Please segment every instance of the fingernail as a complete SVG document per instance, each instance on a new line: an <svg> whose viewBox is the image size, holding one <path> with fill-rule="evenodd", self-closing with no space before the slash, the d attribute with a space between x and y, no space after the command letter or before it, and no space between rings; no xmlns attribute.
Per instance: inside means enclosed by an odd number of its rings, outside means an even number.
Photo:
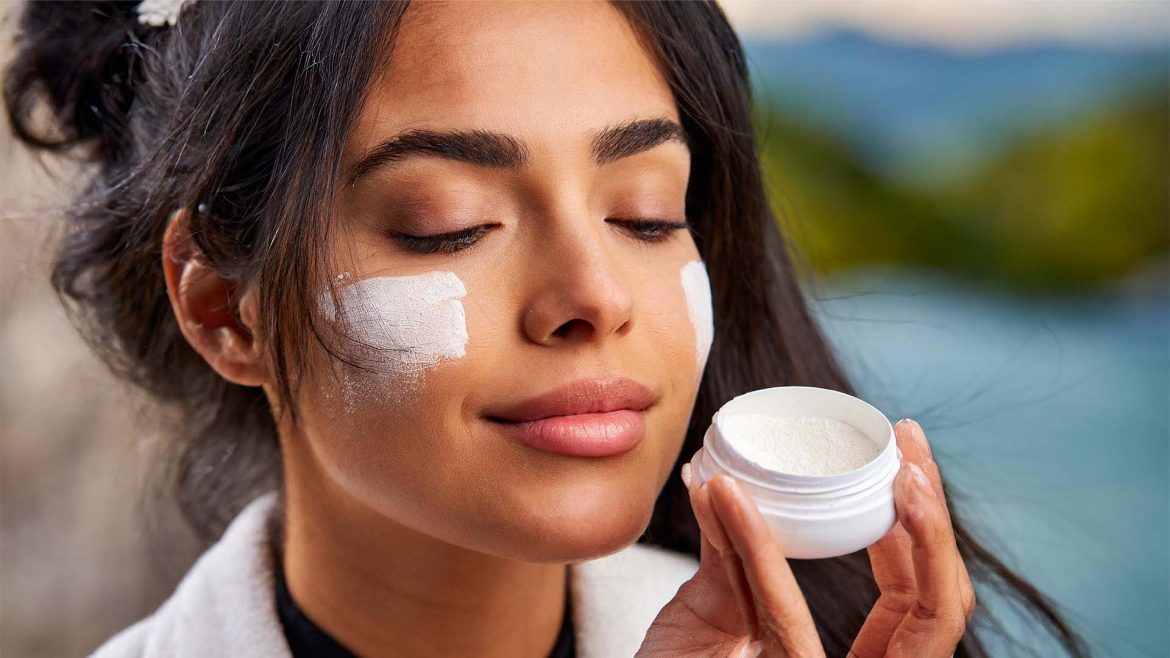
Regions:
<svg viewBox="0 0 1170 658"><path fill-rule="evenodd" d="M911 429L910 433L913 440L925 451L927 455L933 456L931 448L919 423L907 417L903 422L909 424Z"/></svg>
<svg viewBox="0 0 1170 658"><path fill-rule="evenodd" d="M682 465L681 469L680 476L686 487L689 491L691 488L692 481L691 474L691 465L689 462Z"/></svg>

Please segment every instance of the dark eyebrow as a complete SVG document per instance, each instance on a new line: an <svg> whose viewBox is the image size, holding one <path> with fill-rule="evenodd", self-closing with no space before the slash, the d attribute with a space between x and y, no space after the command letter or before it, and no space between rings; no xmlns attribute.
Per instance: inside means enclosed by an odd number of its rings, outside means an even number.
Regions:
<svg viewBox="0 0 1170 658"><path fill-rule="evenodd" d="M463 131L439 131L424 129L411 129L386 140L362 156L351 168L346 178L346 186L352 186L363 176L380 167L412 156L427 155L486 167L516 169L526 167L530 159L527 144L509 135L481 130ZM691 149L692 141L684 129L671 119L657 118L631 121L597 131L591 138L590 155L598 166L648 150L663 143L677 141Z"/></svg>
<svg viewBox="0 0 1170 658"><path fill-rule="evenodd" d="M658 118L636 120L603 129L595 134L591 141L591 155L598 166L648 150L666 142L676 141L691 149L692 143L689 135L680 125L669 119Z"/></svg>

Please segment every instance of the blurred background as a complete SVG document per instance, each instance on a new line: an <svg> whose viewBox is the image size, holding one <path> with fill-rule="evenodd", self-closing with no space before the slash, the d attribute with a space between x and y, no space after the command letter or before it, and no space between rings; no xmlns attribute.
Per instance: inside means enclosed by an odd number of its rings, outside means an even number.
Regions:
<svg viewBox="0 0 1170 658"><path fill-rule="evenodd" d="M773 202L805 265L808 297L864 396L894 419L911 415L925 427L960 505L981 535L1059 604L1102 656L1161 656L1170 652L1170 119L1170 2L761 2L721 0L748 47L760 141ZM200 550L165 508L142 504L152 451L165 438L133 393L107 376L68 325L46 282L54 228L37 209L66 193L4 133L0 135L0 558L0 655L13 656L81 655L160 604ZM1046 656L1043 645L1017 628L996 655L1019 655L1027 645ZM0 30L5 57L12 32L11 16ZM980 604L1001 607L989 593Z"/></svg>

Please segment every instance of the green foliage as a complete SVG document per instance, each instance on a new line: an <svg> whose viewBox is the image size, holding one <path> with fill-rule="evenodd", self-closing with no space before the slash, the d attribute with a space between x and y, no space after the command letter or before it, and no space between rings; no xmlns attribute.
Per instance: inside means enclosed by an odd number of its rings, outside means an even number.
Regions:
<svg viewBox="0 0 1170 658"><path fill-rule="evenodd" d="M765 105L755 108L765 174L774 207L809 267L824 272L863 265L898 264L942 269L1022 289L1077 289L1111 282L1170 251L1170 88L1163 84L1125 104L1018 137L968 177L954 183L923 188L891 181L870 169L846 143L798 123Z"/></svg>

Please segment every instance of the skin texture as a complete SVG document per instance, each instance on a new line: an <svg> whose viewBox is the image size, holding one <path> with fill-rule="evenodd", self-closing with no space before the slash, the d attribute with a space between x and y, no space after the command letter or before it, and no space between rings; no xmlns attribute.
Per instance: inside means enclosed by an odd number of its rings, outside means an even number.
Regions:
<svg viewBox="0 0 1170 658"><path fill-rule="evenodd" d="M468 289L462 302L469 336L464 356L439 362L405 383L384 372L359 370L318 352L299 383L300 424L282 414L279 429L287 497L287 535L283 560L292 595L311 618L356 653L371 656L547 656L565 611L566 564L605 555L631 544L648 525L655 500L679 454L699 383L695 336L678 272L700 254L687 230L674 230L661 243L644 241L615 220L623 218L683 219L691 153L677 141L599 166L588 157L593 131L640 119L680 119L669 87L622 17L606 3L425 3L409 8L388 66L371 86L345 155L351 163L383 140L408 129L487 130L509 134L528 146L529 166L514 170L452 162L433 156L407 158L372 172L339 192L328 251L331 283L445 271L454 272ZM793 646L812 647L806 609L783 558L725 485L714 482L692 497L706 537L700 571L664 609L642 648L663 655L720 655L753 635L754 619L792 614L792 632L764 635L764 648L779 656ZM263 387L275 409L280 409L253 287L237 290L208 267L186 238L187 214L180 210L170 224L162 247L168 294L186 339L220 375L237 384ZM485 419L489 411L560 387L578 378L631 377L656 394L645 414L645 437L629 452L601 458L568 457L521 445ZM961 561L937 558L951 549L936 499L907 493L904 474L899 479L900 530L870 552L890 587L889 610L911 604L910 592L938 591L950 614ZM417 253L405 248L395 233L426 237L483 224L493 225L472 247L451 253ZM865 630L858 655L871 656L895 618L881 617ZM904 586L909 572L939 577L937 588ZM743 595L754 581L772 598L750 606ZM741 558L721 558L710 542L727 548L729 536ZM931 641L953 647L952 633ZM357 357L377 356L349 344Z"/></svg>
<svg viewBox="0 0 1170 658"><path fill-rule="evenodd" d="M545 656L553 644L563 613L566 563L608 554L634 542L648 524L655 500L679 453L697 390L696 341L678 272L700 254L686 229L670 231L664 242L646 242L611 220L621 218L684 219L691 153L677 140L598 167L589 156L593 132L636 119L680 119L669 86L618 11L604 3L508 3L418 3L409 9L384 76L374 82L345 155L351 162L385 139L408 129L487 130L509 134L526 144L531 162L523 169L490 168L431 157L411 157L372 172L341 192L337 204L330 276L348 281L377 276L405 276L438 270L454 272L468 289L463 301L469 338L463 358L441 361L412 382L409 395L387 395L402 383L341 365L321 352L300 388L301 425L280 424L288 509L285 567L292 594L309 616L350 648L363 655ZM645 413L646 437L629 452L602 458L567 457L521 445L482 417L487 410L553 390L578 378L628 376L652 390L657 399ZM174 222L168 276L190 340L225 377L274 392L263 361L252 291L241 295L243 328L207 310L224 297L225 285L178 245L182 222ZM389 234L432 235L496 223L474 246L454 253L415 254Z"/></svg>

